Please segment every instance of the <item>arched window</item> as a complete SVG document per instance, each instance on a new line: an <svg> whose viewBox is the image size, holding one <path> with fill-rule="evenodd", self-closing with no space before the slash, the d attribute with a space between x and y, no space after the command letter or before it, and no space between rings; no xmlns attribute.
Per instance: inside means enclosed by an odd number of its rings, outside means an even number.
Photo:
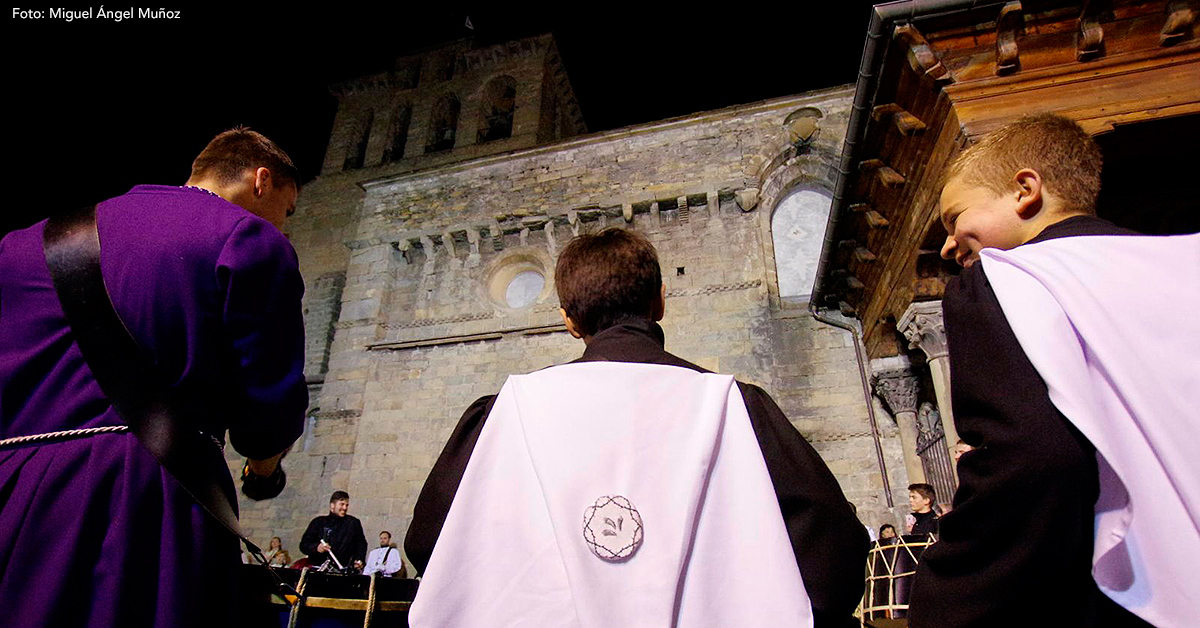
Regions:
<svg viewBox="0 0 1200 628"><path fill-rule="evenodd" d="M501 76L493 79L484 87L481 100L481 118L477 138L477 143L482 143L509 138L512 134L513 118L515 108L516 86L516 80L509 76Z"/></svg>
<svg viewBox="0 0 1200 628"><path fill-rule="evenodd" d="M359 125L351 137L344 163L344 170L358 169L364 166L373 120L373 111L368 111L360 118Z"/></svg>
<svg viewBox="0 0 1200 628"><path fill-rule="evenodd" d="M832 200L830 196L817 190L802 188L785 197L777 206L771 220L771 225L780 297L798 301L807 299L814 281Z"/></svg>
<svg viewBox="0 0 1200 628"><path fill-rule="evenodd" d="M388 146L385 150L383 160L386 163L403 160L408 135L411 116L411 106L403 105L394 110Z"/></svg>
<svg viewBox="0 0 1200 628"><path fill-rule="evenodd" d="M430 126L430 132L426 145L426 153L450 149L455 146L456 135L460 106L459 100L452 94L448 93L440 97L435 103L431 111Z"/></svg>

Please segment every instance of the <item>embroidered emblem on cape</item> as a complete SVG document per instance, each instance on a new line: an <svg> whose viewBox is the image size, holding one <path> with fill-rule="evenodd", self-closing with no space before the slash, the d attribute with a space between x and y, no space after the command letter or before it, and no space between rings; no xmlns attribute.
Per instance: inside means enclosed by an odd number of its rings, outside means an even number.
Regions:
<svg viewBox="0 0 1200 628"><path fill-rule="evenodd" d="M610 562L622 562L630 558L642 544L643 536L643 524L640 514L626 497L613 495L599 497L593 506L586 508L583 520L583 535L591 551L600 559Z"/></svg>

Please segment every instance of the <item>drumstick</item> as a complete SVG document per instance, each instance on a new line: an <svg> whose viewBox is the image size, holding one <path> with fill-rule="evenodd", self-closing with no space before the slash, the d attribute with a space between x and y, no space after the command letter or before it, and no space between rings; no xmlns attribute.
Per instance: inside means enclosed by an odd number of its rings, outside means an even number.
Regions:
<svg viewBox="0 0 1200 628"><path fill-rule="evenodd" d="M340 570L344 570L344 566L342 564L338 559L334 553L331 545L327 543L323 538L320 542L330 547L329 548L328 553Z"/></svg>

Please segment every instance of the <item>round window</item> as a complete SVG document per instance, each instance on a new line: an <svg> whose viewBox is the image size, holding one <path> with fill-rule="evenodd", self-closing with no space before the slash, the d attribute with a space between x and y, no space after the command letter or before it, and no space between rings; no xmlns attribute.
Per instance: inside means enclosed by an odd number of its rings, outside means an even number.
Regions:
<svg viewBox="0 0 1200 628"><path fill-rule="evenodd" d="M546 298L552 279L548 278L546 269L550 261L542 252L528 249L516 252L494 261L487 273L485 281L486 295L494 305L505 310L525 310L539 303L539 299Z"/></svg>
<svg viewBox="0 0 1200 628"><path fill-rule="evenodd" d="M533 304L541 293L545 285L545 278L541 273L533 270L525 270L516 274L509 282L505 291L505 301L508 307L515 309L523 308Z"/></svg>

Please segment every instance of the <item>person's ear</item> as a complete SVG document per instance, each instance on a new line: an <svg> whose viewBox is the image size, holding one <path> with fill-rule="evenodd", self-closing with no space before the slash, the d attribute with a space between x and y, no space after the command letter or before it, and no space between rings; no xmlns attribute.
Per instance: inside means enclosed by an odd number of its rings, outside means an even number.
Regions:
<svg viewBox="0 0 1200 628"><path fill-rule="evenodd" d="M1020 218L1026 220L1033 218L1040 212L1043 206L1044 185L1041 175L1035 170L1028 168L1023 168L1016 173L1013 179L1016 189L1012 192L1015 204L1015 211Z"/></svg>
<svg viewBox="0 0 1200 628"><path fill-rule="evenodd" d="M258 167L254 172L254 192L256 197L261 197L267 190L267 186L273 185L272 176L270 170L265 167Z"/></svg>
<svg viewBox="0 0 1200 628"><path fill-rule="evenodd" d="M559 312L568 331L574 338L579 339L583 338L582 334L578 331L578 328L574 320L566 313L565 309L560 307Z"/></svg>
<svg viewBox="0 0 1200 628"><path fill-rule="evenodd" d="M652 311L652 320L655 322L661 321L665 315L665 284L660 285L660 291L653 304Z"/></svg>

